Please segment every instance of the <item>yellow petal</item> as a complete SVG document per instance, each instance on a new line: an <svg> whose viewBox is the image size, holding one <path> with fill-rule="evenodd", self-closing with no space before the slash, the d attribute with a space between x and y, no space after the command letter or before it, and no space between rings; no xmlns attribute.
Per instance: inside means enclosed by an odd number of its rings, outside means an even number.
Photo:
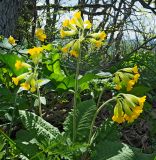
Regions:
<svg viewBox="0 0 156 160"><path fill-rule="evenodd" d="M8 38L8 42L13 45L17 44L15 43L15 39L11 36Z"/></svg>
<svg viewBox="0 0 156 160"><path fill-rule="evenodd" d="M87 21L84 21L84 28L86 29L90 29L92 25L89 20L85 20Z"/></svg>
<svg viewBox="0 0 156 160"><path fill-rule="evenodd" d="M127 85L127 91L128 91L132 90L133 86L135 83L135 81L134 80L130 80Z"/></svg>
<svg viewBox="0 0 156 160"><path fill-rule="evenodd" d="M12 77L12 80L16 86L17 84L18 86L19 80L17 77Z"/></svg>
<svg viewBox="0 0 156 160"><path fill-rule="evenodd" d="M136 66L135 65L132 69L132 70L136 75L138 72L138 67Z"/></svg>
<svg viewBox="0 0 156 160"><path fill-rule="evenodd" d="M115 87L116 90L119 90L123 87L119 84L117 84Z"/></svg>
<svg viewBox="0 0 156 160"><path fill-rule="evenodd" d="M146 101L146 96L142 96L144 97L139 98L139 105L142 106L143 106L145 101Z"/></svg>
<svg viewBox="0 0 156 160"><path fill-rule="evenodd" d="M26 82L24 83L22 83L21 86L24 90L29 90L30 88L30 84Z"/></svg>
<svg viewBox="0 0 156 160"><path fill-rule="evenodd" d="M138 72L136 75L135 73L133 80L134 78L134 80L136 84L138 80L140 76L140 75Z"/></svg>
<svg viewBox="0 0 156 160"><path fill-rule="evenodd" d="M73 50L70 51L71 56L73 56L77 58L79 54L77 51Z"/></svg>

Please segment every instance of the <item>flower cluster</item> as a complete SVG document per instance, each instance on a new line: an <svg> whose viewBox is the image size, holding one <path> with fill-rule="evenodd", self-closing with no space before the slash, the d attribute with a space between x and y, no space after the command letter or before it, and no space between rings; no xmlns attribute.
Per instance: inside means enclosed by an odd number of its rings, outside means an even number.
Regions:
<svg viewBox="0 0 156 160"><path fill-rule="evenodd" d="M20 85L23 91L24 90L30 90L31 92L35 92L37 87L36 84L37 86L36 79L36 75L30 72L29 72L22 74L17 77L13 77L12 79L15 85L18 85L20 81L26 81L20 84Z"/></svg>
<svg viewBox="0 0 156 160"><path fill-rule="evenodd" d="M71 53L69 54L75 57L78 57L80 53L80 44L85 40L89 41L91 43L97 47L101 47L103 43L103 40L106 39L106 33L104 31L96 33L86 35L85 37L84 34L84 30L89 29L93 26L89 20L83 20L81 16L81 12L79 10L77 13L76 11L71 19L67 19L63 21L62 25L62 29L60 31L61 38L65 38L65 37L78 35L79 37L79 38L72 41L65 45L61 50L64 53Z"/></svg>
<svg viewBox="0 0 156 160"><path fill-rule="evenodd" d="M32 60L35 64L38 64L41 58L42 58L42 54L43 48L41 47L36 47L29 49L28 52L31 56Z"/></svg>
<svg viewBox="0 0 156 160"><path fill-rule="evenodd" d="M139 74L137 66L136 66L132 68L126 68L118 70L114 75L113 81L116 85L115 88L116 90L120 90L122 87L126 87L128 92L129 91L130 91L138 80L140 76L140 74Z"/></svg>
<svg viewBox="0 0 156 160"><path fill-rule="evenodd" d="M140 98L130 94L119 94L117 97L117 102L114 109L114 117L113 115L112 120L120 124L121 123L125 122L126 120L128 123L132 123L135 119L137 119L140 114L141 114L143 110L143 106L146 99L146 96L144 96Z"/></svg>
<svg viewBox="0 0 156 160"><path fill-rule="evenodd" d="M32 67L31 65L20 60L17 60L15 64L15 68L18 70L24 68L25 68L29 71L27 72L22 74L17 77L13 77L12 80L16 86L17 85L18 85L21 80L23 82L20 85L23 91L24 90L31 90L29 91L34 92L36 91L38 86L37 87L38 83L37 76L38 76L36 71L37 69L38 64L40 61L42 57L43 48L41 47L35 47L33 48L32 48L28 50L28 54L30 54L30 57L35 66L34 70L34 72Z"/></svg>
<svg viewBox="0 0 156 160"><path fill-rule="evenodd" d="M46 34L45 34L43 29L39 28L38 28L35 33L36 36L39 40L43 42L43 40L44 42L47 37Z"/></svg>

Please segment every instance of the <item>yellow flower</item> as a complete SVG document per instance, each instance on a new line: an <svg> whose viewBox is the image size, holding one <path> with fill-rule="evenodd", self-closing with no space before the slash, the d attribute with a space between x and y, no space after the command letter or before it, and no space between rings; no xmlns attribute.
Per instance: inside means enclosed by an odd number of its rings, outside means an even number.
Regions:
<svg viewBox="0 0 156 160"><path fill-rule="evenodd" d="M18 70L24 67L28 68L32 68L31 67L30 65L19 60L17 60L15 64L15 68Z"/></svg>
<svg viewBox="0 0 156 160"><path fill-rule="evenodd" d="M134 122L135 119L133 115L130 116L126 114L125 113L124 118L128 123L130 123Z"/></svg>
<svg viewBox="0 0 156 160"><path fill-rule="evenodd" d="M33 92L37 91L36 90L36 88L35 87L31 87L30 91Z"/></svg>
<svg viewBox="0 0 156 160"><path fill-rule="evenodd" d="M96 47L99 48L102 46L102 42L99 40L98 39L95 43Z"/></svg>
<svg viewBox="0 0 156 160"><path fill-rule="evenodd" d="M61 49L62 52L65 53L69 52L69 50L73 45L75 41L72 41L67 44L62 48Z"/></svg>
<svg viewBox="0 0 156 160"><path fill-rule="evenodd" d="M99 40L104 41L102 40L106 39L106 33L103 31L101 32L91 34L91 38L92 37Z"/></svg>
<svg viewBox="0 0 156 160"><path fill-rule="evenodd" d="M132 70L136 75L138 72L138 70L137 66L134 66L132 69Z"/></svg>
<svg viewBox="0 0 156 160"><path fill-rule="evenodd" d="M139 105L142 106L143 106L145 101L146 101L146 96L144 96L140 98L139 98L138 102L139 100Z"/></svg>
<svg viewBox="0 0 156 160"><path fill-rule="evenodd" d="M62 28L60 31L61 38L64 38L66 35L64 30Z"/></svg>
<svg viewBox="0 0 156 160"><path fill-rule="evenodd" d="M60 50L64 53L67 53L69 48L65 47L64 47Z"/></svg>
<svg viewBox="0 0 156 160"><path fill-rule="evenodd" d="M117 103L114 108L114 117L113 115L112 120L120 124L121 122L122 124L125 120L123 116L124 114L124 113L122 109L122 105L120 101L117 99Z"/></svg>
<svg viewBox="0 0 156 160"><path fill-rule="evenodd" d="M43 42L47 37L46 34L41 34L43 35L38 36L38 39Z"/></svg>
<svg viewBox="0 0 156 160"><path fill-rule="evenodd" d="M25 78L28 74L28 72L26 73L24 73L20 75L17 77L12 77L12 81L13 81L15 85L18 85L19 81Z"/></svg>
<svg viewBox="0 0 156 160"><path fill-rule="evenodd" d="M122 94L122 93L117 96L117 103L114 108L114 117L113 115L112 120L118 123L123 123L121 122L128 121L126 122L131 123L136 119L137 119L139 115L143 112L143 107L146 97L146 96L140 98L130 94Z"/></svg>
<svg viewBox="0 0 156 160"><path fill-rule="evenodd" d="M80 19L81 17L81 11L77 11L79 12L75 12L74 15L75 18Z"/></svg>
<svg viewBox="0 0 156 160"><path fill-rule="evenodd" d="M103 31L101 32L100 32L99 36L100 40L102 40L106 39L107 36L105 32Z"/></svg>
<svg viewBox="0 0 156 160"><path fill-rule="evenodd" d="M90 40L89 38L90 42L98 48L102 46L102 41L94 39L95 38L90 38Z"/></svg>
<svg viewBox="0 0 156 160"><path fill-rule="evenodd" d="M69 25L69 21L70 23L69 19L65 20L64 20L62 24L63 24L63 27L68 27Z"/></svg>
<svg viewBox="0 0 156 160"><path fill-rule="evenodd" d="M18 70L23 67L23 62L19 60L17 60L15 64L15 68Z"/></svg>
<svg viewBox="0 0 156 160"><path fill-rule="evenodd" d="M135 82L136 84L140 76L140 74L138 72L137 66L136 66L132 68L124 68L117 71L114 75L113 82L118 85L121 85L121 87L125 86L127 89L127 91L133 90L132 89L135 84Z"/></svg>
<svg viewBox="0 0 156 160"><path fill-rule="evenodd" d="M125 114L124 117L126 121L127 119L128 123L132 123L134 120L138 118L138 117L143 111L141 106L137 106L135 107L134 107L132 115L130 115L130 116Z"/></svg>
<svg viewBox="0 0 156 160"><path fill-rule="evenodd" d="M77 51L73 50L71 50L70 53L70 55L76 57L77 58L79 54Z"/></svg>
<svg viewBox="0 0 156 160"><path fill-rule="evenodd" d="M141 106L136 106L133 110L134 115L137 117L143 112L143 107Z"/></svg>
<svg viewBox="0 0 156 160"><path fill-rule="evenodd" d="M11 45L15 45L16 43L15 44L15 40L11 35L8 39L8 41Z"/></svg>
<svg viewBox="0 0 156 160"><path fill-rule="evenodd" d="M136 75L135 73L133 80L134 78L134 80L136 84L138 80L140 76L140 75L138 72Z"/></svg>
<svg viewBox="0 0 156 160"><path fill-rule="evenodd" d="M76 30L64 31L62 28L60 31L61 38L63 38L67 36L72 36L76 34L78 32Z"/></svg>
<svg viewBox="0 0 156 160"><path fill-rule="evenodd" d="M28 52L31 56L35 56L35 57L40 55L43 50L43 48L41 47L35 47L33 48L28 50Z"/></svg>
<svg viewBox="0 0 156 160"><path fill-rule="evenodd" d="M27 82L23 83L20 85L24 90L29 90L30 88L30 84Z"/></svg>
<svg viewBox="0 0 156 160"><path fill-rule="evenodd" d="M134 80L130 80L127 85L127 91L128 91L132 90L133 86L134 86L135 82Z"/></svg>
<svg viewBox="0 0 156 160"><path fill-rule="evenodd" d="M125 121L124 117L120 116L122 117L114 116L112 118L113 121L119 123L119 124L125 122Z"/></svg>
<svg viewBox="0 0 156 160"><path fill-rule="evenodd" d="M73 18L71 18L70 23L70 24L75 25L82 29L83 29L84 26L83 21L81 16L81 12L79 11L75 13L74 14Z"/></svg>
<svg viewBox="0 0 156 160"><path fill-rule="evenodd" d="M35 33L36 37L41 41L44 41L46 38L46 34L44 34L44 30L40 28L38 28Z"/></svg>
<svg viewBox="0 0 156 160"><path fill-rule="evenodd" d="M92 25L89 20L85 20L87 21L84 21L84 28L86 29L90 29Z"/></svg>
<svg viewBox="0 0 156 160"><path fill-rule="evenodd" d="M71 18L69 23L73 25L76 25L76 20L73 18Z"/></svg>
<svg viewBox="0 0 156 160"><path fill-rule="evenodd" d="M123 87L121 85L117 84L115 87L116 90L119 90Z"/></svg>
<svg viewBox="0 0 156 160"><path fill-rule="evenodd" d="M18 85L19 81L19 78L15 77L12 77L12 81L13 81L15 85Z"/></svg>
<svg viewBox="0 0 156 160"><path fill-rule="evenodd" d="M42 56L42 54L41 54L43 50L43 48L41 47L35 47L33 48L28 50L28 52L31 56L32 59L35 64L38 64Z"/></svg>
<svg viewBox="0 0 156 160"><path fill-rule="evenodd" d="M3 36L0 36L0 41L4 40L3 39Z"/></svg>

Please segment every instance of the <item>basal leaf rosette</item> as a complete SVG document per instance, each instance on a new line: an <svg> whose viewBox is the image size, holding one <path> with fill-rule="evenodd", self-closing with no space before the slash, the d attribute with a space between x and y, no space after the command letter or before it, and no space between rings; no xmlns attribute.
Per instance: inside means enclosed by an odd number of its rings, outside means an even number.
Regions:
<svg viewBox="0 0 156 160"><path fill-rule="evenodd" d="M71 19L67 19L62 22L62 27L60 31L61 38L69 37L73 37L74 39L75 40L71 41L62 48L61 51L64 53L70 53L71 56L78 57L80 53L80 46L83 41L89 42L90 43L96 47L98 48L102 46L103 44L103 40L107 39L106 38L106 34L104 31L96 33L91 33L87 34L87 31L84 35L84 30L89 30L92 26L91 22L88 20L83 20L81 16L81 12L79 11L76 11ZM75 37L78 37L78 39L75 39Z"/></svg>
<svg viewBox="0 0 156 160"><path fill-rule="evenodd" d="M132 68L126 68L118 70L115 74L114 72L113 82L115 83L115 89L118 90L119 90L125 87L127 91L131 91L133 87L137 82L140 76L139 71L138 73L138 68L139 67L135 66Z"/></svg>
<svg viewBox="0 0 156 160"><path fill-rule="evenodd" d="M120 124L121 123L125 122L126 120L128 123L132 123L135 119L137 119L142 112L143 112L143 108L145 100L146 100L146 96L140 97L135 96L130 94L124 94L123 93L119 94L116 98L117 98L116 101L117 102L114 108L114 114L112 118L112 120Z"/></svg>

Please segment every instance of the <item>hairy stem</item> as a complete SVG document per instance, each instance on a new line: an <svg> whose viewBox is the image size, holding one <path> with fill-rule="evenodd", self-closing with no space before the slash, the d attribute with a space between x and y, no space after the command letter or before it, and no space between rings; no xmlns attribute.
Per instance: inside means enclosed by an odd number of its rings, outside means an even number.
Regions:
<svg viewBox="0 0 156 160"><path fill-rule="evenodd" d="M114 101L115 99L116 101L116 97L113 98L108 100L101 105L96 111L93 118L90 129L89 138L88 144L91 144L92 142L93 129L95 122L96 118L99 113L103 108L104 107L109 103Z"/></svg>
<svg viewBox="0 0 156 160"><path fill-rule="evenodd" d="M34 72L36 84L37 95L38 99L38 113L41 118L42 116L42 110L40 97L40 93L38 81L38 72L37 71L38 65L36 65L35 68Z"/></svg>
<svg viewBox="0 0 156 160"><path fill-rule="evenodd" d="M80 59L80 54L79 57L77 59L76 73L75 80L75 86L74 101L73 116L73 142L75 140L76 136L76 115L77 103L78 89L78 81L79 71L80 63L79 65Z"/></svg>

